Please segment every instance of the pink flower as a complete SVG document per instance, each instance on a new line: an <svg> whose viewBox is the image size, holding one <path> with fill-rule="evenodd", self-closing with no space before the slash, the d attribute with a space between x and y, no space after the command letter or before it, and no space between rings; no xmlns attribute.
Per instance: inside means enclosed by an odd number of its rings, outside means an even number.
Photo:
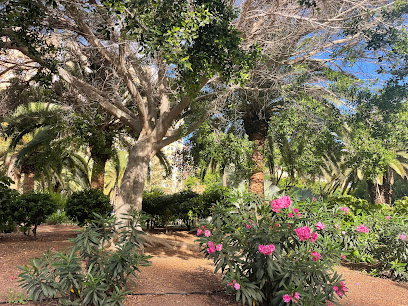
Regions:
<svg viewBox="0 0 408 306"><path fill-rule="evenodd" d="M210 255L215 252L215 247L212 246L212 247L207 248L207 250L209 254Z"/></svg>
<svg viewBox="0 0 408 306"><path fill-rule="evenodd" d="M293 298L289 295L287 294L283 296L283 299L285 303L289 303L292 299Z"/></svg>
<svg viewBox="0 0 408 306"><path fill-rule="evenodd" d="M321 259L321 254L316 252L312 252L311 255L314 256L313 261L317 261Z"/></svg>
<svg viewBox="0 0 408 306"><path fill-rule="evenodd" d="M340 225L336 224L335 225L336 230L337 229L341 229Z"/></svg>
<svg viewBox="0 0 408 306"><path fill-rule="evenodd" d="M391 217L389 216L384 217L388 220L390 220Z"/></svg>
<svg viewBox="0 0 408 306"><path fill-rule="evenodd" d="M405 240L406 239L406 235L402 234L399 236L400 239Z"/></svg>
<svg viewBox="0 0 408 306"><path fill-rule="evenodd" d="M293 213L288 213L288 217L291 218L294 216Z"/></svg>
<svg viewBox="0 0 408 306"><path fill-rule="evenodd" d="M343 254L341 254L341 258L344 260L346 260L346 256Z"/></svg>
<svg viewBox="0 0 408 306"><path fill-rule="evenodd" d="M344 235L347 233L344 231L340 232Z"/></svg>
<svg viewBox="0 0 408 306"><path fill-rule="evenodd" d="M294 212L298 214L299 212L297 208L294 208L293 211Z"/></svg>
<svg viewBox="0 0 408 306"><path fill-rule="evenodd" d="M237 284L235 280L233 280L232 284L231 282L227 282L227 286L232 287L236 288L235 289L235 290L239 290L240 289L240 285L238 282Z"/></svg>
<svg viewBox="0 0 408 306"><path fill-rule="evenodd" d="M310 240L312 243L316 241L318 237L318 235L315 231L312 235L312 238L311 236Z"/></svg>
<svg viewBox="0 0 408 306"><path fill-rule="evenodd" d="M251 228L251 225L247 224L246 223L246 228L249 229Z"/></svg>
<svg viewBox="0 0 408 306"><path fill-rule="evenodd" d="M211 241L208 242L208 247L213 247L214 245L215 244Z"/></svg>
<svg viewBox="0 0 408 306"><path fill-rule="evenodd" d="M319 222L316 224L316 229L319 230L321 230L325 228L325 225L323 223Z"/></svg>
<svg viewBox="0 0 408 306"><path fill-rule="evenodd" d="M217 244L216 247L217 252L218 251L222 251L222 246L223 248L222 244Z"/></svg>
<svg viewBox="0 0 408 306"><path fill-rule="evenodd" d="M202 230L200 229L201 228L197 229L197 236L200 236L202 234Z"/></svg>
<svg viewBox="0 0 408 306"><path fill-rule="evenodd" d="M258 249L261 254L267 255L271 255L274 250L275 250L275 246L272 244L268 245L258 245Z"/></svg>
<svg viewBox="0 0 408 306"><path fill-rule="evenodd" d="M291 205L291 201L289 197L288 196L284 196L280 198L272 201L272 203L271 208L272 206L272 211L279 213L281 209L287 208Z"/></svg>
<svg viewBox="0 0 408 306"><path fill-rule="evenodd" d="M334 286L332 287L334 291L335 291L338 296L342 297L344 294L344 293L348 291L348 289L345 285L344 282L340 282L341 289L340 287L340 290L338 286Z"/></svg>
<svg viewBox="0 0 408 306"><path fill-rule="evenodd" d="M311 234L310 232L310 228L307 226L306 226L299 228L295 229L296 234L301 241L305 241L309 239Z"/></svg>
<svg viewBox="0 0 408 306"><path fill-rule="evenodd" d="M209 230L205 230L204 234L206 238L207 237L210 237L211 236L211 232Z"/></svg>
<svg viewBox="0 0 408 306"><path fill-rule="evenodd" d="M342 207L341 206L340 211L344 211L346 215L347 214L349 213L349 208L347 207Z"/></svg>
<svg viewBox="0 0 408 306"><path fill-rule="evenodd" d="M53 252L57 251L56 250L56 248L54 247L50 250Z"/></svg>
<svg viewBox="0 0 408 306"><path fill-rule="evenodd" d="M327 306L333 306L333 302L332 304L330 301L326 301Z"/></svg>
<svg viewBox="0 0 408 306"><path fill-rule="evenodd" d="M367 233L369 232L369 228L365 226L362 224L359 226L357 226L356 231L363 233Z"/></svg>
<svg viewBox="0 0 408 306"><path fill-rule="evenodd" d="M300 296L298 292L295 292L293 296L293 293L292 295L294 298L293 302L294 300L294 303L297 303L297 300L301 299L300 298ZM296 302L295 300L296 298Z"/></svg>

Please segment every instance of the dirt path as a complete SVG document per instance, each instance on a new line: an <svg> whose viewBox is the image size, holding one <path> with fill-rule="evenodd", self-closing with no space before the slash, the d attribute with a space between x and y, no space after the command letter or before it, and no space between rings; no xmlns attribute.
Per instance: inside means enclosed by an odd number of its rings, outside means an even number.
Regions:
<svg viewBox="0 0 408 306"><path fill-rule="evenodd" d="M175 249L148 248L147 252L153 255L152 266L141 268L140 277L130 289L133 292L144 295L129 296L126 300L126 305L171 306L175 305L192 306L238 306L233 297L224 293L220 275L213 275L213 267L209 261L202 258L194 242L195 236L183 232L166 235L162 234L156 236L183 242L181 246ZM13 278L19 273L17 266L26 264L29 258L38 256L48 249L54 247L59 250L63 250L69 247L70 243L67 239L75 236L74 226L40 226L38 240L32 241L20 234L0 234L0 302L7 300L14 292L21 292L17 280ZM347 297L341 300L341 306L408 306L408 284L400 284L387 280L372 277L342 266L336 269L345 277L349 291ZM194 294L188 295L174 294L158 295L162 293L203 292L221 291L216 293L206 294ZM152 296L148 293L157 293Z"/></svg>

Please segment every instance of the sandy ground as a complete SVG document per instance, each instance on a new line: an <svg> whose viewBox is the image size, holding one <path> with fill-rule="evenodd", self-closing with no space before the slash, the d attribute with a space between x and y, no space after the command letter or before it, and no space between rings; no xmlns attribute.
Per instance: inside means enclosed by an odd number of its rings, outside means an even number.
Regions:
<svg viewBox="0 0 408 306"><path fill-rule="evenodd" d="M174 249L159 247L147 248L147 253L153 255L151 267L142 267L139 277L130 289L134 293L143 295L128 296L124 305L169 306L177 305L190 306L228 306L236 306L241 305L234 301L234 297L226 294L221 283L221 275L213 275L213 267L210 261L204 259L198 251L198 247L194 242L195 236L184 232L177 232L166 234L155 234L155 236L180 242L181 246ZM20 234L0 234L0 302L6 302L9 297L18 292L22 292L15 277L19 272L17 267L26 264L30 258L38 256L50 248L61 250L69 248L70 244L68 239L74 237L76 227L67 225L47 226L39 226L38 239L34 241ZM340 301L342 306L408 306L408 284L402 284L383 279L368 276L344 266L338 266L337 271L342 274L349 289L347 296ZM180 293L193 293L196 294L180 294Z"/></svg>

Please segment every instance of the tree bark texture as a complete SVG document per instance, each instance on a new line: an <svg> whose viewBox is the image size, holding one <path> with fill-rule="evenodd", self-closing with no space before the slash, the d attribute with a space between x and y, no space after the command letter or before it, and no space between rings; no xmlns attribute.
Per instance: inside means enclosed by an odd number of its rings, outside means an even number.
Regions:
<svg viewBox="0 0 408 306"><path fill-rule="evenodd" d="M249 140L253 142L254 146L254 150L252 156L252 160L254 164L254 168L250 176L249 181L249 192L256 194L262 197L264 196L264 147L267 135L268 127L267 117L262 116L257 112L253 110L248 110L243 118L245 131L249 138Z"/></svg>
<svg viewBox="0 0 408 306"><path fill-rule="evenodd" d="M33 191L34 189L34 184L35 182L34 177L34 173L30 172L28 173L24 173L23 180L23 193L27 193Z"/></svg>
<svg viewBox="0 0 408 306"><path fill-rule="evenodd" d="M152 156L152 143L148 141L144 141L135 145L129 153L129 160L123 178L117 199L115 210L115 214L118 218L122 218L124 214L128 213L130 209L142 210L142 205L143 193L149 162Z"/></svg>
<svg viewBox="0 0 408 306"><path fill-rule="evenodd" d="M91 188L96 189L100 189L98 190L104 191L104 185L105 167L107 160L106 158L100 158L96 156L94 156L93 158L92 156L93 161L93 165L91 179Z"/></svg>
<svg viewBox="0 0 408 306"><path fill-rule="evenodd" d="M367 180L367 183L368 193L372 204L387 204L391 205L392 201L391 197L392 195L392 187L390 174L386 173L383 178L383 184L381 185L371 180Z"/></svg>

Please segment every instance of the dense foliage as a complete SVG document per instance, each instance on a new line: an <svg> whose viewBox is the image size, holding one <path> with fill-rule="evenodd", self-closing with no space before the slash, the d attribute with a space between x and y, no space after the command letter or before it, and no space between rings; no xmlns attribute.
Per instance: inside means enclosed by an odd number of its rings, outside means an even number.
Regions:
<svg viewBox="0 0 408 306"><path fill-rule="evenodd" d="M207 218L210 214L210 209L214 203L220 202L224 205L228 202L227 197L227 193L228 189L221 187L214 187L214 188L207 190L201 195L190 190L184 190L174 194L166 195L159 190L154 190L150 192L145 192L143 198L143 211L150 215L151 217L152 226L157 225L162 225L166 226L170 221L181 220L190 228L193 222L198 218Z"/></svg>
<svg viewBox="0 0 408 306"><path fill-rule="evenodd" d="M49 194L43 193L37 193L32 192L19 195L13 209L14 211L15 220L22 228L26 232L33 227L32 231L35 238L36 234L37 226L44 222L47 216L52 214L57 210L56 203Z"/></svg>
<svg viewBox="0 0 408 306"><path fill-rule="evenodd" d="M102 191L98 189L87 189L89 190L79 191L74 193L68 197L66 205L66 215L81 226L89 222L94 219L94 213L106 217L112 213L113 209L108 196L104 195Z"/></svg>
<svg viewBox="0 0 408 306"><path fill-rule="evenodd" d="M74 246L68 253L51 249L41 258L33 259L30 265L19 268L23 271L19 276L21 280L21 286L27 291L34 302L58 298L62 305L122 305L126 293L125 289L131 275L135 277L138 267L148 265L150 256L145 255L141 248L138 227L141 221L139 213L133 212L123 220L125 225L121 227L120 231L116 231L113 218L105 219L99 216L80 232L78 236L73 240ZM113 251L106 249L115 234L118 239Z"/></svg>
<svg viewBox="0 0 408 306"><path fill-rule="evenodd" d="M7 232L14 231L18 225L25 234L29 234L31 228L35 238L37 229L37 228L46 218L57 210L57 202L53 199L51 195L44 193L36 193L32 192L24 194L20 194L16 191L9 188L11 181L8 177L0 177L0 232Z"/></svg>

